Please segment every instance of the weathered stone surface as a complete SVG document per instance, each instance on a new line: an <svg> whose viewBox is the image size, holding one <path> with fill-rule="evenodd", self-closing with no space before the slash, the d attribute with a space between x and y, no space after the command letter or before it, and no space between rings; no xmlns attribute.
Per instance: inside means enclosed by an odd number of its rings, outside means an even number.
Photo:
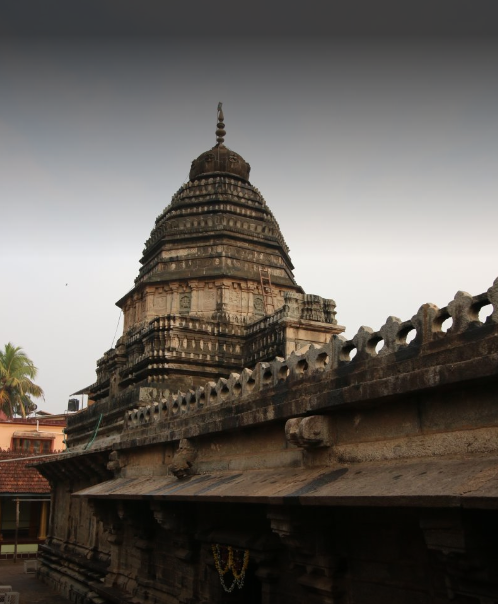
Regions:
<svg viewBox="0 0 498 604"><path fill-rule="evenodd" d="M179 479L183 478L193 473L193 464L197 456L197 450L193 443L187 439L183 439L179 441L178 449L173 456L173 462L170 467L172 473Z"/></svg>
<svg viewBox="0 0 498 604"><path fill-rule="evenodd" d="M144 569L175 565L175 572L195 589L199 555L208 563L210 545L220 539L236 548L245 542L256 567L249 582L261 602L342 601L330 585L341 584L340 594L354 594L358 602L366 604L369 582L375 578L379 591L376 597L430 598L431 589L416 579L420 573L441 585L438 598L443 603L448 594L481 593L498 594L498 585L489 572L493 546L487 545L485 529L473 512L494 513L498 505L498 414L496 404L498 373L498 332L495 324L469 320L469 312L489 302L486 295L459 295L448 310L457 326L445 333L437 330L445 311L426 304L410 322L390 318L379 332L363 328L352 341L337 336L328 344L235 373L191 391L173 393L167 388L142 388L139 407L126 412L124 423L110 422L88 452L78 442L91 438L98 416L92 407L75 417L71 450L41 469L56 486L57 514L44 555L44 574L55 585L54 567L63 592L70 585L84 585L94 555L103 560L120 560L123 547L135 552L117 566L99 566L105 584L115 581L117 592L145 603L150 595L182 602L180 588L148 579ZM398 566L399 551L386 543L381 509L387 506L400 523L397 530L410 535L408 549L418 560L409 570ZM255 545L269 539L267 522L255 511L264 509L272 519L272 529L295 566L270 563L275 550ZM191 516L188 530L181 520L162 520L177 505L211 505L214 516ZM98 517L85 536L74 523L67 538L67 505L74 518L91 519L90 502ZM479 572L455 571L449 552L465 561L479 559ZM211 557L212 579L202 593L208 601L221 597ZM96 458L107 453L115 479L106 483ZM327 531L344 546L340 552L320 538L330 518L336 518ZM81 479L74 487L78 504L68 501L67 486L76 471ZM371 509L371 518L365 526L370 540L358 535L356 521L366 522L364 509ZM291 591L284 587L300 564L306 567ZM464 523L451 525L451 513L457 506L463 511ZM353 345L366 354L349 361L343 353ZM403 336L414 325L418 336L407 346ZM442 552L444 564L433 566L430 552ZM388 349L375 354L375 341L383 338ZM112 602L111 591L98 588L103 602ZM234 525L249 529L244 538L233 534ZM345 584L344 565L356 568ZM73 560L80 570L75 575L66 560ZM316 577L330 575L335 581L321 583ZM353 521L353 508L361 508L361 517ZM71 556L60 557L62 546ZM274 511L285 505L286 515Z"/></svg>

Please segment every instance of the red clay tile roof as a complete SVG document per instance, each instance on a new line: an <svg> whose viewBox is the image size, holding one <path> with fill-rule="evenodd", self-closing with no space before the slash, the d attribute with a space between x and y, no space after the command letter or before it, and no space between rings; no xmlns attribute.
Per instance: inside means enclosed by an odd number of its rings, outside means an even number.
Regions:
<svg viewBox="0 0 498 604"><path fill-rule="evenodd" d="M6 451L0 450L0 460L11 459L15 461L4 462L0 461L0 495L5 494L17 494L40 493L47 494L51 491L48 481L34 468L27 466L34 461L32 456L13 451Z"/></svg>

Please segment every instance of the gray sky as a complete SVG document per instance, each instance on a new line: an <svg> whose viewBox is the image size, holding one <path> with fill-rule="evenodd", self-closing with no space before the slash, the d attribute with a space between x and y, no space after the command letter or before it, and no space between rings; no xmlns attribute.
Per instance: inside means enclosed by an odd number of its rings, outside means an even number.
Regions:
<svg viewBox="0 0 498 604"><path fill-rule="evenodd" d="M294 8L280 21L274 4L264 20L256 9L246 16L229 14L229 4L219 4L222 15L212 21L200 2L188 32L188 14L169 14L162 3L137 15L131 3L119 3L120 11L103 10L112 3L100 3L100 19L92 19L92 2L74 18L47 1L45 13L22 20L16 4L4 3L9 11L1 17L0 184L1 223L0 256L2 275L0 346L9 341L24 348L39 368L38 382L46 391L46 401L39 406L53 412L64 411L69 394L95 381L95 362L112 344L120 312L113 303L131 288L138 271L141 252L155 220L188 175L191 160L215 143L216 105L223 100L228 144L252 164L251 182L259 188L277 218L290 249L297 280L306 291L335 299L338 319L351 338L362 324L378 330L390 314L408 320L425 301L445 306L460 288L475 295L487 289L498 274L497 258L498 54L490 3L478 3L452 3L453 13L433 12L433 19L425 20L424 8L404 16L392 11L388 20L364 4L360 16L349 8L325 14Z"/></svg>

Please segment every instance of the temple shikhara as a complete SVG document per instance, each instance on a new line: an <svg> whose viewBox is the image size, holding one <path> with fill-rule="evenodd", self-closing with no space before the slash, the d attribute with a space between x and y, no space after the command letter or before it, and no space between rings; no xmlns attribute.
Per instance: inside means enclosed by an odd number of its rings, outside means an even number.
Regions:
<svg viewBox="0 0 498 604"><path fill-rule="evenodd" d="M261 193L250 183L248 162L225 145L225 123L220 103L215 146L192 161L189 178L158 217L145 246L135 286L117 302L124 315L124 333L97 363L96 382L83 390L94 403L67 419L67 450L36 465L52 486L49 535L41 550L39 576L76 604L208 604L213 602L259 604L495 604L498 600L498 389L498 280L478 296L459 291L445 308L425 303L405 321L391 316L378 331L363 326L351 341L342 337L334 301L306 293L295 281L289 250L277 222Z"/></svg>
<svg viewBox="0 0 498 604"><path fill-rule="evenodd" d="M133 287L118 303L124 314L124 334L115 347L98 362L97 381L90 389L94 401L115 401L121 397L135 403L133 386L151 383L164 385L170 392L185 391L241 370L258 362L289 354L311 344L322 345L344 329L336 324L334 302L304 293L295 281L287 246L276 221L261 194L249 181L250 166L242 157L224 145L223 115L220 108L218 117L217 144L192 162L188 182L174 195L170 204L159 216L144 249L142 267Z"/></svg>

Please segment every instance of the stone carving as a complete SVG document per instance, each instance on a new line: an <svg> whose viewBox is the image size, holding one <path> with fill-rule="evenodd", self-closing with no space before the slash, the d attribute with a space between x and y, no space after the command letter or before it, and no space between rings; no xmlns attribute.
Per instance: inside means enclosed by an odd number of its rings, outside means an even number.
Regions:
<svg viewBox="0 0 498 604"><path fill-rule="evenodd" d="M189 312L191 308L191 295L190 293L186 293L181 295L180 296L180 312Z"/></svg>
<svg viewBox="0 0 498 604"><path fill-rule="evenodd" d="M109 461L107 465L107 469L113 472L117 477L121 472L122 468L126 467L127 461L125 455L116 451L112 451L109 456Z"/></svg>
<svg viewBox="0 0 498 604"><path fill-rule="evenodd" d="M317 447L326 447L331 446L332 442L330 432L330 418L318 415L319 416L311 416L303 418L294 418L290 419L286 422L285 429L286 438L290 443L303 448L310 449Z"/></svg>
<svg viewBox="0 0 498 604"><path fill-rule="evenodd" d="M174 456L173 461L170 467L171 472L178 478L180 479L193 473L193 464L197 455L197 451L192 442L187 439L182 439L179 443L178 449Z"/></svg>
<svg viewBox="0 0 498 604"><path fill-rule="evenodd" d="M303 320L318 321L324 323L337 324L335 317L336 314L335 309L336 305L334 301L330 299L325 299L315 295L307 294L302 294L295 292L284 292L284 302L283 311L285 316L302 319Z"/></svg>
<svg viewBox="0 0 498 604"><path fill-rule="evenodd" d="M260 313L264 313L264 311L265 311L263 298L259 296L255 296L254 299L254 308L255 312Z"/></svg>

